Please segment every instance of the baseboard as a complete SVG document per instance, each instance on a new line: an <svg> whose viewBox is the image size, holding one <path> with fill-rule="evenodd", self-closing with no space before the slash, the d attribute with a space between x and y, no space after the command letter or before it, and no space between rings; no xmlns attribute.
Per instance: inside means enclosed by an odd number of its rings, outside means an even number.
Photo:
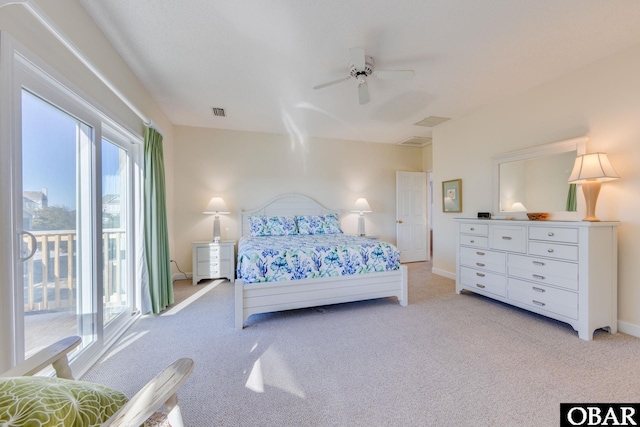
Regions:
<svg viewBox="0 0 640 427"><path fill-rule="evenodd" d="M184 280L191 279L192 277L192 273L177 273L172 275L172 281L180 280ZM186 274L186 278L185 276Z"/></svg>
<svg viewBox="0 0 640 427"><path fill-rule="evenodd" d="M456 280L456 276L455 273L453 273L443 270L436 268L432 268L432 273L435 274L454 280Z"/></svg>
<svg viewBox="0 0 640 427"><path fill-rule="evenodd" d="M640 338L640 325L638 325L618 320L618 331L632 336Z"/></svg>

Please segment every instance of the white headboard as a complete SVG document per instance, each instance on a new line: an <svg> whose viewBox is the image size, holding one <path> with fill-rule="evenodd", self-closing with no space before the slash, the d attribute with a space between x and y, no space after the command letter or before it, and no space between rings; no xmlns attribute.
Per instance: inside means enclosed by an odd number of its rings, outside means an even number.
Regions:
<svg viewBox="0 0 640 427"><path fill-rule="evenodd" d="M339 211L326 208L314 200L304 195L293 193L278 196L271 200L261 207L251 210L244 210L240 211L238 220L239 228L239 237L249 236L250 228L248 217L256 215L275 216L312 215L324 215L330 213L335 213L340 215Z"/></svg>

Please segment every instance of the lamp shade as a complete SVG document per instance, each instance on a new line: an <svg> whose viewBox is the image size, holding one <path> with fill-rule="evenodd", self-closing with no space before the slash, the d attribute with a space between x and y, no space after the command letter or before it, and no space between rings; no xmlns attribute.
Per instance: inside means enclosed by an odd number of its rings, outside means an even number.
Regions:
<svg viewBox="0 0 640 427"><path fill-rule="evenodd" d="M372 212L371 208L369 204L365 198L358 198L355 203L351 211L354 212L358 212L362 213L367 212Z"/></svg>
<svg viewBox="0 0 640 427"><path fill-rule="evenodd" d="M526 212L527 210L525 206L520 202L516 202L512 204L510 211L515 212Z"/></svg>
<svg viewBox="0 0 640 427"><path fill-rule="evenodd" d="M205 214L217 214L215 215L224 214L230 214L226 205L224 201L221 197L213 197L209 202L203 212Z"/></svg>
<svg viewBox="0 0 640 427"><path fill-rule="evenodd" d="M579 156L578 156L575 161L573 169L568 181L570 183L581 184L587 182L604 182L619 179L618 175L611 164L606 154L607 153L591 153Z"/></svg>

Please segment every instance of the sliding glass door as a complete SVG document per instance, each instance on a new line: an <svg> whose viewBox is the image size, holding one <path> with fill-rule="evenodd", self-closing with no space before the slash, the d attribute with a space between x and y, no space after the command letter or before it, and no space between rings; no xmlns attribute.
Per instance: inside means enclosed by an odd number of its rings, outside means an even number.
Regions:
<svg viewBox="0 0 640 427"><path fill-rule="evenodd" d="M96 359L108 341L115 339L135 314L134 269L134 194L139 194L139 171L136 161L138 140L86 100L71 91L20 55L15 55L11 85L0 79L7 99L11 98L9 120L4 116L4 123L10 123L11 132L3 133L1 167L10 173L0 174L2 181L2 235L16 237L0 243L4 254L14 260L3 264L10 272L2 275L5 280L0 308L4 311L0 328L3 347L0 360L4 366L21 362L39 350L67 336L78 335L82 337L80 349L72 355L73 370L80 372Z"/></svg>

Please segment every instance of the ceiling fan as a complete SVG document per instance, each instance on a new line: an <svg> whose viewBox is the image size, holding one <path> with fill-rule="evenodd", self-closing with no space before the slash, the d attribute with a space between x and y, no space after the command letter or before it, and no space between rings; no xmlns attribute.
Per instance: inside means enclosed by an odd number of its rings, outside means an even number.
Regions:
<svg viewBox="0 0 640 427"><path fill-rule="evenodd" d="M371 56L365 55L363 48L350 48L349 75L348 77L332 81L312 87L315 89L320 89L354 78L358 80L358 90L359 102L362 106L370 101L369 91L366 78L372 76L381 79L390 79L403 80L412 78L414 75L414 70L382 70L374 71L374 60Z"/></svg>

